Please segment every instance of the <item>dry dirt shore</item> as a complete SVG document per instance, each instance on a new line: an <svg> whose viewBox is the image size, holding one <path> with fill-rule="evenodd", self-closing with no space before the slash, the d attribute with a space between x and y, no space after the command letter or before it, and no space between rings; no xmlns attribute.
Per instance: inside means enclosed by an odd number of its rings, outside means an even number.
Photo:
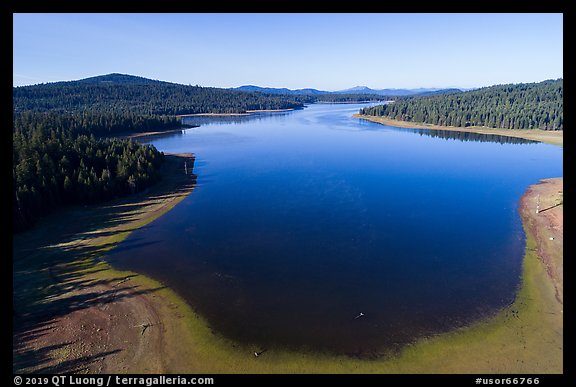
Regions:
<svg viewBox="0 0 576 387"><path fill-rule="evenodd" d="M563 131L546 131L538 129L531 129L527 130L521 129L495 129L483 127L465 127L467 128L448 126L442 126L430 124L409 122L390 119L385 117L370 116L366 115L354 114L353 117L362 119L378 123L389 126L408 128L428 129L478 133L483 134L490 134L522 138L530 140L539 141L555 145L563 146Z"/></svg>
<svg viewBox="0 0 576 387"><path fill-rule="evenodd" d="M203 116L210 117L218 117L223 116L221 117L234 116L248 116L252 115L256 113L279 112L284 112L293 111L293 108L287 108L285 109L271 109L251 110L247 110L243 113L201 113L181 114L176 117L205 117Z"/></svg>
<svg viewBox="0 0 576 387"><path fill-rule="evenodd" d="M135 229L148 223L172 208L193 190L194 179L183 174L183 161L181 157L170 157L165 167L165 180L148 191L136 196L94 207L69 209L44 221L32 230L14 237L14 355L13 368L15 372L62 373L371 373L563 373L563 178L547 179L529 188L521 200L519 208L527 236L522 284L515 302L495 316L466 328L422 340L409 346L396 357L377 359L373 361L311 353L288 352L272 349L256 359L252 354L257 348L244 347L220 338L174 293L160 284L136 273L118 272L100 260L101 256Z"/></svg>
<svg viewBox="0 0 576 387"><path fill-rule="evenodd" d="M177 306L171 301L168 290L148 279L133 273L120 273L112 269L99 258L122 240L133 230L150 222L171 209L192 191L195 183L195 176L190 173L194 160L191 154L167 155L162 171L163 179L150 189L130 197L94 206L69 208L42 221L31 230L14 236L13 241L14 278L13 343L13 371L18 372L63 373L126 373L183 371L186 367L170 348L178 342L186 345L186 337ZM184 173L185 159L189 174Z"/></svg>
<svg viewBox="0 0 576 387"><path fill-rule="evenodd" d="M524 220L525 227L529 228L535 240L537 253L555 290L555 296L559 305L563 305L563 178L541 179L541 183L530 186L521 200L520 210Z"/></svg>

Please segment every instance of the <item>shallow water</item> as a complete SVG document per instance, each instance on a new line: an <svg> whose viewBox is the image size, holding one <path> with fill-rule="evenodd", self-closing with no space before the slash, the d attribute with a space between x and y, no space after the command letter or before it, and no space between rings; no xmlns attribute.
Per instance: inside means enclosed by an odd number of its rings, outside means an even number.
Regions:
<svg viewBox="0 0 576 387"><path fill-rule="evenodd" d="M393 128L352 118L362 105L340 105L316 104L299 111L203 121L199 127L149 140L161 151L196 153L197 188L181 204L159 219L137 231L110 254L110 261L116 266L144 273L175 289L222 335L266 349L277 346L371 356L393 351L418 338L465 325L511 302L520 279L524 237L517 208L519 199L527 187L542 178L562 176L562 148L554 146L505 137Z"/></svg>

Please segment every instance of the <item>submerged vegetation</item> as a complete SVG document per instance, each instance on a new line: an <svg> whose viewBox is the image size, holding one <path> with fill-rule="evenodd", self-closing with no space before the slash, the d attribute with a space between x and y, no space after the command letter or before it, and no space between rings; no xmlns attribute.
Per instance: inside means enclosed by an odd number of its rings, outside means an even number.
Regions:
<svg viewBox="0 0 576 387"><path fill-rule="evenodd" d="M177 85L137 78L117 77L57 85L51 94L41 85L14 89L13 154L13 224L15 230L21 230L33 224L38 218L67 204L93 203L144 190L160 178L158 171L165 156L151 145L141 145L129 140L95 137L129 131L169 130L181 124L174 114L201 112L239 112L251 109L276 109L301 107L304 103L320 101L320 97L312 96L273 97L259 93L233 92L226 94L217 89ZM527 229L528 239L522 286L514 302L494 317L457 331L428 338L408 346L394 356L378 358L373 361L324 354L287 352L276 348L266 349L265 356L256 358L251 354L264 352L261 348L233 343L214 333L206 321L172 291L142 277L132 280L140 286L160 289L160 302L155 306L162 316L168 316L166 323L177 327L176 334L167 335L166 344L170 356L179 356L180 364L190 368L169 370L181 372L394 372L562 372L562 307L552 302L553 294L546 279L546 272L538 259L532 232ZM544 82L545 93L534 92L531 85L507 85L464 93L425 97L399 98L394 104L362 109L362 113L408 121L413 120L441 125L464 126L478 125L507 128L539 128L550 130L563 130L562 80ZM101 261L94 272L81 273L93 280L110 280L119 276ZM474 135L435 132L424 134L466 141L479 141ZM127 230L97 242L112 246L127 235ZM328 103L354 101L355 96L339 96ZM133 229L143 225L134 221L125 229ZM524 142L505 137L498 142ZM174 90L181 100L173 96L165 90ZM121 273L121 277L128 278L134 273Z"/></svg>
<svg viewBox="0 0 576 387"><path fill-rule="evenodd" d="M92 257L101 254L125 239L131 230L143 226L174 206L178 200L174 200L158 211L157 205L142 205L149 199L141 197L135 202L139 210L134 214L124 206L115 206L115 211L107 216L123 219L119 224L101 221L101 210L82 209L83 215L70 222L69 230L78 244L72 248L62 243L52 248L54 256L65 262L71 260L76 264L64 266L74 275L65 276L60 267L58 278L72 278L71 282L80 280L92 292L99 283L107 283L116 290L120 280L130 278L130 284L148 299L162 320L162 343L151 356L164 364L166 373L404 373L515 373L519 374L558 373L563 372L562 307L556 300L554 289L548 278L546 269L538 257L538 249L530 219L535 213L526 209L521 211L527 234L527 242L521 286L514 302L496 315L461 329L427 338L406 347L397 354L369 360L321 353L290 351L280 348L270 348L261 356L256 357L253 353L262 351L262 347L230 341L214 331L205 319L171 289L158 282L132 272L119 272L100 260L95 266ZM43 268L43 253L37 253L37 258L27 262L26 268L18 259L17 283L25 288L41 284L50 290L45 296L47 304L56 303L62 297L74 297L74 286L64 282L62 286L55 286ZM55 232L54 222L50 222L33 231L53 243L63 237ZM107 370L111 373L144 372L141 364L128 364L128 370L120 368L124 365L114 361L115 368ZM39 351L47 359L59 359L67 353L55 346ZM29 250L28 238L16 238L19 253ZM14 361L15 372L22 372L22 355L18 353ZM37 335L21 335L28 345ZM30 294L23 291L17 294L22 303ZM99 226L89 234L85 231L95 222ZM48 297L58 291L68 293L55 297ZM20 310L39 307L25 304ZM118 341L118 335L113 330L109 335ZM73 342L65 344L64 348L78 344ZM48 330L45 334L52 334L53 330ZM17 350L27 347L20 345Z"/></svg>

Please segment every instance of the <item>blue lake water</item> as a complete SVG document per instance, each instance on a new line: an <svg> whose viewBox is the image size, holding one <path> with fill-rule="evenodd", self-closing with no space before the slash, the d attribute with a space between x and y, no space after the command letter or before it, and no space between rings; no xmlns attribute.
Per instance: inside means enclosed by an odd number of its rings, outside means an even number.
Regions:
<svg viewBox="0 0 576 387"><path fill-rule="evenodd" d="M235 340L265 348L287 347L292 349L325 351L362 356L375 356L395 350L419 338L462 326L491 314L512 301L520 280L524 239L517 203L527 187L543 178L563 175L561 147L504 137L392 128L350 117L364 105L317 104L292 112L220 119L202 119L200 127L148 140L163 152L195 152L197 188L172 211L134 233L109 255L114 265L146 274L174 289L207 319L213 330Z"/></svg>

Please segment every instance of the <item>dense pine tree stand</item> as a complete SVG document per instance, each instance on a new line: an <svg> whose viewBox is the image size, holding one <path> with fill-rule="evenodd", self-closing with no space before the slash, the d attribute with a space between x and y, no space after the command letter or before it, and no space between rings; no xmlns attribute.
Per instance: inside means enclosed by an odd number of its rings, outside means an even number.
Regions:
<svg viewBox="0 0 576 387"><path fill-rule="evenodd" d="M64 129L51 125L19 126L14 128L13 137L13 222L14 230L21 230L33 224L36 219L65 204L87 204L109 199L142 190L157 181L160 177L158 171L164 156L152 146L138 144L131 140L109 139L98 140L94 137L76 133L69 129Z"/></svg>
<svg viewBox="0 0 576 387"><path fill-rule="evenodd" d="M563 79L533 83L500 85L483 88L469 92L406 98L398 98L394 103L361 109L360 113L365 115L382 116L395 120L425 123L444 126L466 127L471 126L481 126L490 128L563 130Z"/></svg>

